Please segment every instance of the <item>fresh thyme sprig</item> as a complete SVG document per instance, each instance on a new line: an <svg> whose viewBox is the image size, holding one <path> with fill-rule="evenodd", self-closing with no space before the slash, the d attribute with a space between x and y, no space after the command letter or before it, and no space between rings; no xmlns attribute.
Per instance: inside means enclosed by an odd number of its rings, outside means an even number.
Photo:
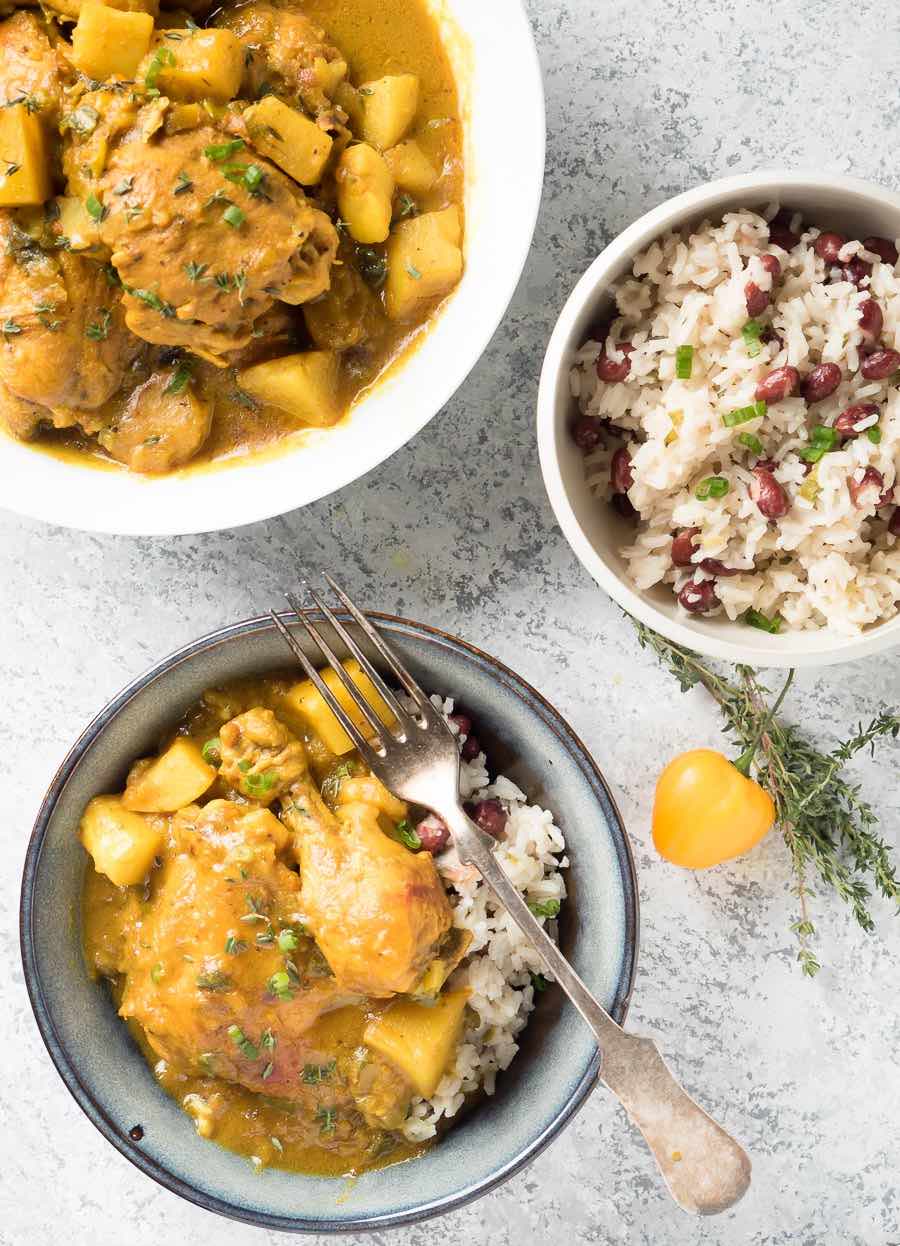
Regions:
<svg viewBox="0 0 900 1246"><path fill-rule="evenodd" d="M779 719L778 712L794 677L791 670L772 706L768 702L769 690L760 683L757 673L749 666L737 665L734 680L721 674L694 653L671 642L636 621L639 643L653 652L678 681L683 692L701 685L719 705L725 729L742 751L735 763L747 774L753 767L756 780L768 791L776 807L776 820L791 857L799 914L791 928L798 940L798 960L804 973L813 977L821 967L809 943L816 931L809 914L808 874L813 873L848 905L857 923L869 934L875 927L868 905L874 889L900 907L900 885L889 847L876 832L878 819L870 804L861 797L859 788L842 774L845 763L883 737L898 737L900 716L885 710L828 753L821 750L803 732Z"/></svg>

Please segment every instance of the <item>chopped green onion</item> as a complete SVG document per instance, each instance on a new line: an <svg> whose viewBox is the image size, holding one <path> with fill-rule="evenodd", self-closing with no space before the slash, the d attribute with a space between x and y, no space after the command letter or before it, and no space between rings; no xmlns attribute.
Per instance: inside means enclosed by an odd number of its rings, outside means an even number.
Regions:
<svg viewBox="0 0 900 1246"><path fill-rule="evenodd" d="M267 794L275 784L277 779L277 772L270 771L260 774L251 772L244 775L243 784L251 796L259 796Z"/></svg>
<svg viewBox="0 0 900 1246"><path fill-rule="evenodd" d="M540 973L530 973L532 987L536 994L545 991L549 985L548 981L544 975Z"/></svg>
<svg viewBox="0 0 900 1246"><path fill-rule="evenodd" d="M396 824L395 831L397 839L412 851L416 852L420 850L422 846L421 841L416 831L411 825L408 820L404 820Z"/></svg>
<svg viewBox="0 0 900 1246"><path fill-rule="evenodd" d="M530 910L535 916L552 918L557 916L560 910L560 900L553 898L542 900L528 900L527 903Z"/></svg>
<svg viewBox="0 0 900 1246"><path fill-rule="evenodd" d="M763 330L763 326L760 322L751 319L744 326L741 331L743 340L747 348L747 352L750 357L756 357L761 353L762 347L759 339Z"/></svg>
<svg viewBox="0 0 900 1246"><path fill-rule="evenodd" d="M721 420L726 427L733 427L742 423L764 416L767 410L767 404L762 400L724 414Z"/></svg>
<svg viewBox="0 0 900 1246"><path fill-rule="evenodd" d="M88 196L85 202L86 209L91 218L97 223L101 223L107 214L107 210L95 194L92 191Z"/></svg>
<svg viewBox="0 0 900 1246"><path fill-rule="evenodd" d="M157 962L152 966L150 973L151 980L156 984L158 984L165 974L164 966L161 962Z"/></svg>
<svg viewBox="0 0 900 1246"><path fill-rule="evenodd" d="M748 625L771 634L778 634L782 622L781 615L775 614L771 619L763 613L749 607L741 617L743 622Z"/></svg>
<svg viewBox="0 0 900 1246"><path fill-rule="evenodd" d="M333 1060L325 1065L309 1064L305 1064L302 1074L302 1079L305 1084L315 1085L328 1080L334 1072L336 1067L336 1061Z"/></svg>
<svg viewBox="0 0 900 1246"><path fill-rule="evenodd" d="M246 950L246 943L237 939L234 935L229 935L226 940L225 945L225 953L229 955L237 955Z"/></svg>
<svg viewBox="0 0 900 1246"><path fill-rule="evenodd" d="M247 165L243 175L243 181L245 186L251 193L258 189L263 180L264 176L262 169L256 164L251 163Z"/></svg>
<svg viewBox="0 0 900 1246"><path fill-rule="evenodd" d="M738 441L753 453L759 456L763 454L763 447L762 443L758 437L751 433L746 432L739 435Z"/></svg>
<svg viewBox="0 0 900 1246"><path fill-rule="evenodd" d="M694 348L692 345L681 345L676 348L675 363L675 371L677 379L690 379L692 373Z"/></svg>
<svg viewBox="0 0 900 1246"><path fill-rule="evenodd" d="M159 91L157 87L157 78L164 67L173 67L176 63L176 59L172 51L165 47L159 47L155 53L150 63L145 77L144 84L148 94L159 95Z"/></svg>
<svg viewBox="0 0 900 1246"><path fill-rule="evenodd" d="M277 944L280 951L287 953L296 950L299 945L299 941L297 936L293 930L287 928L280 931L277 937Z"/></svg>
<svg viewBox="0 0 900 1246"><path fill-rule="evenodd" d="M192 372L191 367L187 362L182 362L178 366L164 390L165 394L177 395L183 392L192 379ZM204 745L203 756L206 761L205 751L208 745ZM219 741L214 742L221 747ZM215 743L210 740L207 744Z"/></svg>
<svg viewBox="0 0 900 1246"><path fill-rule="evenodd" d="M243 224L246 218L242 210L233 204L226 208L222 215L222 220L228 224L233 228L237 229Z"/></svg>
<svg viewBox="0 0 900 1246"><path fill-rule="evenodd" d="M839 441L839 435L833 427L818 425L811 430L810 445L799 452L801 458L810 463L816 463L828 452L834 449Z"/></svg>
<svg viewBox="0 0 900 1246"><path fill-rule="evenodd" d="M243 139L238 138L227 142L208 146L203 149L203 155L212 161L218 163L227 160L238 151L242 150L245 144Z"/></svg>
<svg viewBox="0 0 900 1246"><path fill-rule="evenodd" d="M316 1120L320 1122L320 1133L325 1134L329 1134L334 1132L335 1128L337 1113L336 1109L332 1108L321 1107L317 1113Z"/></svg>
<svg viewBox="0 0 900 1246"><path fill-rule="evenodd" d="M287 972L283 971L278 971L269 978L267 988L271 994L283 1001L291 1000L293 998L291 990L291 980Z"/></svg>
<svg viewBox="0 0 900 1246"><path fill-rule="evenodd" d="M275 1136L271 1136L270 1141L273 1146L279 1154L282 1154L284 1149L282 1144L279 1139Z"/></svg>
<svg viewBox="0 0 900 1246"><path fill-rule="evenodd" d="M879 444L882 439L882 433L880 428L878 425L874 425L866 429L866 435L872 444Z"/></svg>
<svg viewBox="0 0 900 1246"><path fill-rule="evenodd" d="M257 1060L259 1053L257 1047L246 1036L239 1025L233 1024L228 1027L227 1033L229 1037L248 1059Z"/></svg>
<svg viewBox="0 0 900 1246"><path fill-rule="evenodd" d="M222 743L218 737L214 737L207 741L203 746L201 752L202 758L207 764L214 765L220 764L222 759L221 754Z"/></svg>
<svg viewBox="0 0 900 1246"><path fill-rule="evenodd" d="M422 275L419 269L408 261L407 260L405 267L409 276L415 280L420 280Z"/></svg>
<svg viewBox="0 0 900 1246"><path fill-rule="evenodd" d="M22 327L13 319L7 319L2 325L2 332L6 335L17 335L22 333L23 331Z"/></svg>
<svg viewBox="0 0 900 1246"><path fill-rule="evenodd" d="M710 498L722 498L729 492L730 486L726 478L719 476L713 476L703 479L695 492L695 497L699 500L704 501Z"/></svg>
<svg viewBox="0 0 900 1246"><path fill-rule="evenodd" d="M193 183L185 172L181 171L178 175L176 181L175 188L173 193L177 196L187 192L193 189Z"/></svg>
<svg viewBox="0 0 900 1246"><path fill-rule="evenodd" d="M274 1067L272 1062L270 1060L265 1066L262 1071L261 1076L263 1080L267 1080L271 1076Z"/></svg>
<svg viewBox="0 0 900 1246"><path fill-rule="evenodd" d="M270 1028L268 1028L261 1033L260 1042L261 1046L270 1050L275 1049L277 1042L276 1036Z"/></svg>

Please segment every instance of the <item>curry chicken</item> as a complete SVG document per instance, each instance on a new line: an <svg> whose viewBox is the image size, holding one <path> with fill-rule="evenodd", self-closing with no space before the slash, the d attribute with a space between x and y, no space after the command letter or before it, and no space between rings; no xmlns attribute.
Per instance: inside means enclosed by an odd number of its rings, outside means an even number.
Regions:
<svg viewBox="0 0 900 1246"><path fill-rule="evenodd" d="M401 1129L415 1095L431 1096L455 1056L463 1030L468 992L447 983L469 948L471 935L453 927L450 903L431 854L409 848L407 809L363 765L312 683L273 678L208 691L159 754L134 763L122 794L95 796L82 817L81 838L93 861L86 874L83 908L85 954L92 973L109 982L118 1007L162 1085L195 1119L198 1133L252 1158L254 1162L337 1176L404 1159L416 1153ZM385 723L391 714L357 664L346 669Z"/></svg>
<svg viewBox="0 0 900 1246"><path fill-rule="evenodd" d="M303 428L331 426L414 338L462 273L462 171L459 108L450 67L424 0L252 0L211 8L202 2L160 13L155 0L49 0L39 11L0 2L0 137L0 421L14 437L122 464L140 473L166 473L186 464L246 454Z"/></svg>

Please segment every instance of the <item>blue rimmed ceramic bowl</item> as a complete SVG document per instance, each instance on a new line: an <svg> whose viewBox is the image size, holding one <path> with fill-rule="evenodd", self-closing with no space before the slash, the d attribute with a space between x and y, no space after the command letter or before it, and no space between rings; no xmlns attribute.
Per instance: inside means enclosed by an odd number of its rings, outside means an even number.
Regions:
<svg viewBox="0 0 900 1246"><path fill-rule="evenodd" d="M191 1119L161 1091L103 988L89 978L80 952L80 895L86 860L75 831L88 798L121 785L132 759L154 749L161 735L208 686L287 666L285 647L266 618L232 624L175 652L125 688L90 724L63 762L40 809L26 858L21 899L21 943L25 977L41 1035L65 1084L93 1123L122 1154L160 1184L210 1211L273 1229L300 1232L345 1232L410 1223L460 1206L498 1185L536 1156L573 1116L596 1083L599 1061L590 1033L556 987L542 995L511 1067L498 1079L497 1093L470 1112L430 1151L415 1161L366 1174L352 1183L269 1170L257 1177L246 1160L198 1138ZM492 772L506 772L534 801L552 809L567 838L569 899L561 916L561 945L580 974L617 1021L625 1017L635 970L638 936L637 887L632 857L622 822L603 777L577 737L542 696L498 661L438 629L388 616L374 615L424 688L457 698L476 719Z"/></svg>

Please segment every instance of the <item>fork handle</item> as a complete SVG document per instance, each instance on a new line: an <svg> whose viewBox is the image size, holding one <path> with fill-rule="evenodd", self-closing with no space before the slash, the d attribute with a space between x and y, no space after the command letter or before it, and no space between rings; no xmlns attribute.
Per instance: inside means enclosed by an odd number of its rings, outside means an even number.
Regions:
<svg viewBox="0 0 900 1246"><path fill-rule="evenodd" d="M689 1096L675 1078L651 1039L627 1033L608 1015L536 919L493 854L494 840L471 821L457 803L452 809L435 810L450 827L461 862L473 865L537 952L541 960L595 1033L601 1053L601 1079L617 1097L643 1136L676 1202L689 1213L709 1215L723 1211L741 1199L750 1182L750 1160L742 1147Z"/></svg>

